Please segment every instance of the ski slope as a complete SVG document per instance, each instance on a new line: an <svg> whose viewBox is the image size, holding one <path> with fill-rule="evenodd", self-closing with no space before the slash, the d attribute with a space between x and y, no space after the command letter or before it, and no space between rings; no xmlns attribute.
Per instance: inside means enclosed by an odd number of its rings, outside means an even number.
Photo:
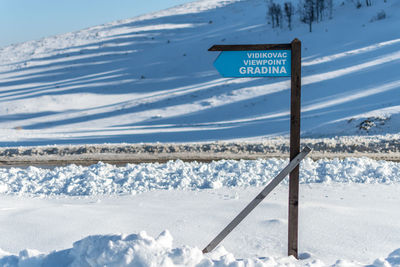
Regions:
<svg viewBox="0 0 400 267"><path fill-rule="evenodd" d="M351 1L335 1L334 17L313 25L313 32L309 34L307 25L299 23L296 16L293 30L272 28L267 24L265 0L226 1L203 0L147 15L35 41L0 48L0 146L88 143L191 142L246 139L257 140L274 136L287 135L289 130L289 82L287 78L222 78L213 67L213 62L219 53L206 51L210 46L216 44L287 43L296 37L302 41L302 85L302 135L308 137L327 137L346 135L397 134L400 123L400 82L398 78L400 60L399 1L375 1L373 6L356 9ZM374 19L382 9L387 17L381 20Z"/></svg>

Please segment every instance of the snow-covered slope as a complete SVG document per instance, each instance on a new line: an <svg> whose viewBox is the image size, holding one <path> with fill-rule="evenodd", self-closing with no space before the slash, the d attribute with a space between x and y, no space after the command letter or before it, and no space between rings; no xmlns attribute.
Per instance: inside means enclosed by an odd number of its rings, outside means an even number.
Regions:
<svg viewBox="0 0 400 267"><path fill-rule="evenodd" d="M289 129L289 79L232 79L220 77L212 64L218 53L206 51L213 44L270 43L286 43L297 37L303 41L303 116L302 127L303 135L308 137L342 135L398 133L400 126L400 83L399 79L400 55L400 2L393 0L375 1L372 7L355 8L351 1L335 1L334 18L314 25L313 33L309 33L307 25L296 22L293 31L286 29L272 29L267 23L265 1L261 0L203 0L156 13L87 29L81 31L10 46L0 49L0 146L66 143L144 142L174 142L239 139L252 139L287 134ZM386 19L373 20L382 9L386 14Z"/></svg>

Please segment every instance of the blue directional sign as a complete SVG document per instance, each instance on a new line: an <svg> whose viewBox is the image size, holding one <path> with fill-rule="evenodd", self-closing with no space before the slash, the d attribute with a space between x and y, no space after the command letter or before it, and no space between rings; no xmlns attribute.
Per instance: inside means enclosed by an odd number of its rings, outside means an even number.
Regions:
<svg viewBox="0 0 400 267"><path fill-rule="evenodd" d="M256 51L222 51L214 63L214 65L219 72L224 77L286 77L291 76L291 50L258 50Z"/></svg>

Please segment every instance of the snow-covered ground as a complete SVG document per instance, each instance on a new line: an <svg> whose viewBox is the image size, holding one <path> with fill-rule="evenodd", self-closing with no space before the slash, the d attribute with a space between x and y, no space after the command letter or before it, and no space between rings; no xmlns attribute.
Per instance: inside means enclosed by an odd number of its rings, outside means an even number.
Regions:
<svg viewBox="0 0 400 267"><path fill-rule="evenodd" d="M271 28L266 19L267 6L264 0L222 1L203 0L156 13L86 29L81 31L0 48L0 146L83 143L154 142L183 142L246 139L260 140L264 137L284 135L289 132L289 82L287 78L238 79L221 77L213 67L213 62L219 53L206 51L210 46L216 44L260 43L288 43L297 36L302 42L303 67L302 124L303 135L309 137L345 135L398 134L400 122L400 83L398 79L400 38L400 4L397 0L374 1L373 6L356 9L353 1L335 1L334 17L314 25L312 34L308 32L308 26L300 23L296 14L293 30ZM386 19L373 20L382 9L386 14Z"/></svg>
<svg viewBox="0 0 400 267"><path fill-rule="evenodd" d="M118 167L108 164L100 163L87 167L72 165L50 169L36 168L38 167L0 169L0 193L10 195L57 196L84 196L136 194L156 190L168 190L172 189L189 190L216 189L223 187L229 188L255 186L261 186L274 177L288 164L288 160L278 159L260 160L225 160L208 163L204 163L176 161L170 161L164 164L154 163L128 164L124 167ZM393 184L400 183L400 163L373 160L366 158L347 158L343 160L322 160L314 161L306 158L302 163L300 182L304 184L327 183Z"/></svg>
<svg viewBox="0 0 400 267"><path fill-rule="evenodd" d="M377 266L399 266L400 231L398 205L400 198L400 163L363 159L304 161L301 170L300 207L300 261L286 257L288 187L286 182L279 186L223 243L213 254L202 256L201 250L261 189L285 164L284 160L222 161L210 163L185 163L178 161L161 164L144 164L119 167L100 163L89 167L70 166L62 168L44 169L30 167L26 169L13 168L1 169L0 234L0 262L4 267L6 262L14 266L124 266L129 263L133 266L215 266L273 266L277 265L308 266L360 266L373 263ZM33 265L39 261L45 265Z"/></svg>
<svg viewBox="0 0 400 267"><path fill-rule="evenodd" d="M133 262L131 266L174 266L166 260L173 260L177 266L195 266L186 263L200 261L203 257L200 252L215 236L261 189L254 188L223 189L205 190L195 192L175 190L141 194L136 196L72 198L18 198L2 197L0 202L1 214L1 234L0 247L16 256L8 257L0 257L1 262L27 258L26 254L34 257L38 252L24 252L26 248L35 249L57 263L44 266L64 266L64 262L75 260L75 266L91 266L82 262L90 260L93 266L127 266L121 262ZM226 251L233 253L234 257L226 256L226 262L242 262L259 260L266 265L245 265L250 266L300 266L330 266L341 260L337 266L360 266L374 263L376 259L389 258L390 265L376 262L375 266L398 266L400 241L399 232L399 185L389 185L337 184L333 185L317 184L301 185L300 214L300 234L299 249L301 260L297 261L286 257L287 227L287 186L281 186L256 209L222 244ZM145 236L142 231L155 238L167 228L174 239L171 245L168 240L157 242ZM220 247L213 259L229 254ZM215 264L214 266L245 266L243 265ZM361 264L344 264L355 261Z"/></svg>

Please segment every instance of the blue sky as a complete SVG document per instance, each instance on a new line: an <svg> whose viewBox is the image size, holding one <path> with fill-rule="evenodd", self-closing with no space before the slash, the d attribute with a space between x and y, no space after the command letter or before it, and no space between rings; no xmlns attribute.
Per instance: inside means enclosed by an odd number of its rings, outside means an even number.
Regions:
<svg viewBox="0 0 400 267"><path fill-rule="evenodd" d="M0 47L5 46L9 44L38 39L51 35L69 32L121 19L134 17L138 15L167 8L173 6L188 2L192 2L194 0L0 0Z"/></svg>

